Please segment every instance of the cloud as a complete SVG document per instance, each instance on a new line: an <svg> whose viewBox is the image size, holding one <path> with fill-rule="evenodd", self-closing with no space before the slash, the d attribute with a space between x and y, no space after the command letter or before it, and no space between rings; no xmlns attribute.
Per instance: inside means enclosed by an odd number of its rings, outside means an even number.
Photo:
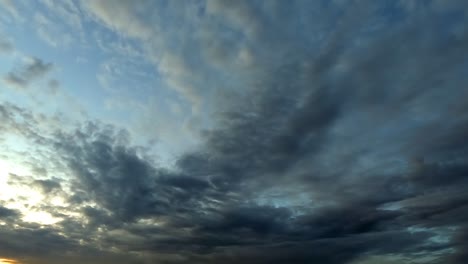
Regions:
<svg viewBox="0 0 468 264"><path fill-rule="evenodd" d="M123 261L126 263L138 263L127 256L102 252L95 249L84 246L59 234L57 229L36 226L32 225L8 229L2 229L0 232L2 239L0 242L0 255L35 263L63 263L64 260L68 263L83 263L83 261L100 261L100 263L115 263L115 261ZM23 242L28 241L28 243Z"/></svg>
<svg viewBox="0 0 468 264"><path fill-rule="evenodd" d="M58 80L54 79L52 79L48 81L48 87L51 94L56 94L58 93L60 88L60 84Z"/></svg>
<svg viewBox="0 0 468 264"><path fill-rule="evenodd" d="M453 256L449 257L450 264L451 263L456 264L460 264L464 262L468 259L467 251L468 247L468 236L467 238L468 233L466 229L463 229L459 231L457 235L454 239L454 243L456 251L456 252Z"/></svg>
<svg viewBox="0 0 468 264"><path fill-rule="evenodd" d="M33 184L39 187L43 193L48 194L56 190L61 188L60 182L59 182L52 180L34 180Z"/></svg>
<svg viewBox="0 0 468 264"><path fill-rule="evenodd" d="M32 113L26 109L10 103L4 103L3 101L0 105L0 117L2 121L1 125L2 131L1 135L4 136L8 134L12 134L21 135L25 138L32 140L36 142L42 142L45 138L42 132L38 131L38 121Z"/></svg>
<svg viewBox="0 0 468 264"><path fill-rule="evenodd" d="M62 142L58 142L58 147L64 151L70 167L78 181L76 186L77 190L81 190L89 195L84 198L93 201L99 201L98 204L104 208L110 210L115 218L125 221L129 221L141 214L150 214L154 213L158 210L158 206L167 207L167 203L153 199L154 195L151 191L152 181L150 176L153 169L147 162L139 158L133 149L128 149L123 146L114 146L114 137L94 130L91 123L87 131L76 131L82 138L63 138ZM88 139L86 134L95 135ZM75 144L78 142L82 144Z"/></svg>
<svg viewBox="0 0 468 264"><path fill-rule="evenodd" d="M5 39L0 39L0 54L3 54L12 52L14 50L14 46L13 45L9 40Z"/></svg>
<svg viewBox="0 0 468 264"><path fill-rule="evenodd" d="M72 28L77 31L80 37L83 38L84 32L83 24L83 20L80 15L80 11L74 1L62 1L60 2L47 0L40 1L59 18L64 21Z"/></svg>
<svg viewBox="0 0 468 264"><path fill-rule="evenodd" d="M209 13L206 22L218 22L211 33L229 32L237 36L219 36L219 43L213 44L210 58L188 52L210 38L191 39L174 33L171 44L182 46L168 51L156 41L147 13L152 3L132 4L128 2L112 5L97 1L84 4L97 20L121 34L147 41L158 60L157 68L187 96L192 92L191 105L202 104L204 92L197 83L208 71L207 61L227 66L237 78L208 79L207 83L228 80L238 85L253 84L224 98L216 98L221 104L211 128L203 131L203 142L195 149L180 155L172 168L164 168L147 152L152 146L136 146L128 131L104 122L89 120L71 128L40 129L36 114L11 104L0 106L1 129L37 141L36 148L44 148L48 151L42 162L58 167L63 177L45 179L37 177L21 178L44 193L47 199L34 207L64 219L49 228L17 221L18 228L11 223L0 231L0 253L16 256L84 262L94 258L121 263L133 262L182 263L354 263L366 256L392 255L413 262L421 262L440 263L459 264L466 260L467 182L466 178L468 159L464 138L467 126L467 97L460 85L465 81L468 33L441 29L436 25L446 17L435 14L408 13L403 22L386 21L385 30L376 30L371 24L379 21L382 10L375 6L358 5L340 17L348 5L322 8L324 13L337 19L339 25L325 20L320 26L337 30L313 37L312 29L303 25L297 35L312 35L295 41L286 41L289 30L315 18L307 13L315 8L310 5L293 5L297 18L280 11L284 5L255 2L211 2L196 11ZM23 86L47 74L53 66L36 59L21 71L13 73ZM223 48L253 49L252 72L248 74L235 63L223 58ZM0 206L0 217L18 218L20 213ZM228 40L243 39L242 47L228 46ZM51 206L51 195L64 200L61 205ZM187 16L189 20L209 28L195 16ZM255 82L243 82L241 77L253 78ZM194 90L183 90L188 82ZM117 259L126 252L128 259ZM320 42L321 36L329 41Z"/></svg>
<svg viewBox="0 0 468 264"><path fill-rule="evenodd" d="M218 34L221 29L208 15L199 16L193 11L202 9L201 5L193 2L185 6L178 3L171 3L164 5L155 2L121 3L110 5L104 1L83 2L83 9L87 11L99 22L106 27L112 30L120 36L134 40L143 47L146 61L150 62L163 79L165 85L191 104L189 115L201 116L206 107L207 102L203 100L211 91L217 76L212 74L212 64L214 60L204 56L206 54L220 54L213 57L218 57L231 49L222 45L231 44L239 40L231 38L224 40L219 38ZM177 27L163 19L169 14L184 24L193 24L194 28L182 27ZM219 39L219 45L211 45L207 39L211 35L213 40ZM233 54L237 53L238 46L234 48ZM208 47L218 50L211 52ZM213 22L213 27L209 26ZM186 10L185 14L182 10Z"/></svg>
<svg viewBox="0 0 468 264"><path fill-rule="evenodd" d="M135 5L129 3L121 2L115 5L110 5L104 1L94 1L92 2L87 2L83 3L84 7L88 10L98 19L117 31L126 34L130 34L130 36L140 38L144 40L150 38L150 36L153 31L148 25L141 21L141 18L134 19L134 12L141 11L151 6L151 4L146 2L141 2Z"/></svg>
<svg viewBox="0 0 468 264"><path fill-rule="evenodd" d="M50 18L45 15L41 13L37 13L34 15L34 19L36 26L36 31L38 36L45 42L49 45L53 47L68 46L72 43L74 39L70 33L59 24L54 23Z"/></svg>
<svg viewBox="0 0 468 264"><path fill-rule="evenodd" d="M53 70L54 66L52 63L47 63L36 57L33 57L28 59L24 65L18 70L7 73L3 78L4 82L13 87L19 89L26 89L33 81L41 79L43 77Z"/></svg>
<svg viewBox="0 0 468 264"><path fill-rule="evenodd" d="M423 242L435 234L430 231L419 232L418 236L411 235L407 228L415 224L430 225L423 215L435 213L441 208L421 207L413 208L407 214L404 203L401 210L381 210L381 206L394 201L404 202L419 196L432 185L440 187L458 182L464 170L455 165L424 169L425 165L418 172L392 171L385 168L389 159L404 158L421 152L406 153L406 148L428 123L413 124L412 130L388 135L379 130L364 126L355 128L352 124L358 120L381 124L383 129L390 129L394 123L383 118L390 114L401 123L407 122L406 114L390 112L396 105L410 109L417 103L429 104L433 99L425 93L432 92L420 78L428 69L424 68L415 73L414 79L387 79L387 72L397 71L412 64L405 60L406 50L387 55L383 52L388 47L374 44L373 55L362 59L348 56L349 72L337 74L334 67L343 58L333 53L341 51L330 48L310 65L299 62L274 69L256 90L257 96L246 99L237 97L233 108L221 114L217 128L206 132L206 141L202 152L183 155L177 163L179 172L163 171L140 156L121 139L113 129L103 129L93 125L70 136L62 135L57 146L76 177L77 190L81 189L85 200L97 201L98 208L86 209L86 215L97 225L116 227L110 219L119 219L125 223L135 224L144 219L152 219L157 227L154 232L164 235L133 244L132 251L157 251L162 254L192 254L191 262L217 263L222 262L250 261L256 263L281 263L286 256L296 256L293 262L302 263L317 261L332 263L346 263L367 252L391 253L417 252L432 248ZM302 186L309 191L305 198L309 205L286 208L255 204L257 195L274 187L285 185L298 189ZM409 96L406 90L385 91L393 85L402 83L413 88L411 92L418 96ZM374 63L389 65L384 71L366 73ZM463 200L437 204L450 210L463 204ZM407 30L394 32L395 42L409 37ZM148 227L129 229L130 234L140 236ZM453 98L451 102L459 106L463 105L463 99ZM372 97L366 97L369 86L376 90ZM111 239L112 243L123 246L126 242ZM426 147L435 158L437 149ZM422 54L435 52L430 45ZM336 166L326 166L331 156ZM382 139L395 140L398 144L388 144ZM363 144L366 139L372 139L375 145ZM439 222L436 226L460 224ZM375 86L385 80L388 86ZM454 138L448 134L439 134L444 138ZM438 76L445 79L445 73L441 71ZM452 57L455 61L445 63L452 65L459 59ZM442 55L435 61L444 62ZM180 229L191 230L180 234ZM375 112L362 111L375 108ZM287 201L287 195L279 198ZM376 106L375 99L382 103Z"/></svg>
<svg viewBox="0 0 468 264"><path fill-rule="evenodd" d="M20 216L20 212L19 214L18 210L11 209L1 206L0 207L0 217L2 220L10 218L14 218Z"/></svg>
<svg viewBox="0 0 468 264"><path fill-rule="evenodd" d="M22 19L16 6L13 0L2 0L0 3L5 9L9 15L13 17L14 19L19 20L21 21Z"/></svg>

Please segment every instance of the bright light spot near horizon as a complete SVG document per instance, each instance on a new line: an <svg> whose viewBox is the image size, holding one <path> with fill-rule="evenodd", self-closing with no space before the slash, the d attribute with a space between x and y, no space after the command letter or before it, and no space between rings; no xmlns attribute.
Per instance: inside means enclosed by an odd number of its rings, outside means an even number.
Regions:
<svg viewBox="0 0 468 264"><path fill-rule="evenodd" d="M28 212L24 214L23 221L27 222L31 222L40 224L45 225L51 225L56 223L60 221L62 219L53 217L50 213L44 212Z"/></svg>
<svg viewBox="0 0 468 264"><path fill-rule="evenodd" d="M18 186L9 184L8 180L10 173L12 173L21 176L30 175L30 172L26 169L12 163L13 162L0 159L0 201L3 201L5 206L12 209L17 209L21 211L24 216L23 216L22 220L26 222L32 222L44 225L51 225L60 221L61 219L53 217L52 215L46 212L31 211L25 205L33 206L39 204L44 198L40 193L27 186ZM55 199L54 202L58 204L64 203L59 199ZM18 197L24 197L25 200L17 201ZM17 262L0 262L0 264L5 263L19 263ZM0 259L1 261L6 259Z"/></svg>
<svg viewBox="0 0 468 264"><path fill-rule="evenodd" d="M0 258L0 264L20 264L20 262L12 259L2 258Z"/></svg>

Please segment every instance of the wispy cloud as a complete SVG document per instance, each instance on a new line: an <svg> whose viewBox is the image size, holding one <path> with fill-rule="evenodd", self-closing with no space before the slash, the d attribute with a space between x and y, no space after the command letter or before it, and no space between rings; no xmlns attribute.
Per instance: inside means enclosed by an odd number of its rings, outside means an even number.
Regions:
<svg viewBox="0 0 468 264"><path fill-rule="evenodd" d="M40 79L52 71L53 67L54 67L52 63L47 63L36 57L30 57L32 58L27 58L25 63L18 69L14 71L10 72L3 77L4 82L11 86L15 88L24 89L28 87L33 81Z"/></svg>
<svg viewBox="0 0 468 264"><path fill-rule="evenodd" d="M5 53L12 53L10 52L14 51L14 46L12 42L7 39L4 39L0 37L0 54Z"/></svg>

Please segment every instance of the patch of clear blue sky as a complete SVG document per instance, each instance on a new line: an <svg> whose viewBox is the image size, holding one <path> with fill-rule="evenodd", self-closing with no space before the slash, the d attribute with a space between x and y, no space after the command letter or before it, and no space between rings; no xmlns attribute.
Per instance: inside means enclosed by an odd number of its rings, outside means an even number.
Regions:
<svg viewBox="0 0 468 264"><path fill-rule="evenodd" d="M23 23L17 24L11 24L10 27L4 29L6 34L13 39L16 50L26 56L37 57L41 59L45 62L51 62L55 65L54 70L49 77L55 78L61 82L61 87L77 98L80 102L85 104L86 108L91 112L97 113L101 111L101 102L105 94L103 90L99 88L95 75L98 68L97 62L102 58L102 54L90 46L89 50L84 50L82 46L77 43L73 43L68 47L53 47L41 39L35 31L35 23L32 21L35 13L42 12L46 12L38 2L31 2L31 6L27 8L19 10L24 18L28 18ZM88 63L84 64L77 62L76 57L83 54L92 59ZM20 64L20 61L16 61L15 64ZM54 21L54 23L59 23L59 21ZM10 67L15 67L15 65L10 65ZM58 40L59 45L62 43Z"/></svg>
<svg viewBox="0 0 468 264"><path fill-rule="evenodd" d="M83 24L84 38L80 40L78 32L71 32L74 39L70 44L60 43L60 36L52 36L57 38L58 46L53 46L45 41L37 34L37 25L33 22L35 14L41 14L50 19L55 23L63 24L63 21L52 20L50 11L38 2L30 2L31 6L17 5L21 8L20 13L25 20L21 23L12 23L7 27L3 28L3 33L11 38L17 51L26 56L38 57L45 62L51 62L55 65L54 70L47 78L56 79L60 82L61 87L73 97L84 107L91 118L97 118L108 121L113 120L125 123L131 118L131 107L124 109L108 109L108 99L114 98L118 100L123 98L146 104L151 96L158 101L157 106L159 111L168 111L164 99L171 98L175 101L179 101L175 92L167 88L152 64L144 57L131 59L134 67L134 71L124 72L120 76L114 75L106 88L99 82L98 75L102 73L102 64L112 60L121 65L113 65L122 69L128 65L129 59L123 54L113 53L110 45L107 52L103 50L108 44L123 43L131 47L141 48L142 43L120 36L96 22L89 19L82 19ZM3 74L22 64L18 57L4 56L0 63L0 69ZM74 29L65 24L68 30L73 31Z"/></svg>

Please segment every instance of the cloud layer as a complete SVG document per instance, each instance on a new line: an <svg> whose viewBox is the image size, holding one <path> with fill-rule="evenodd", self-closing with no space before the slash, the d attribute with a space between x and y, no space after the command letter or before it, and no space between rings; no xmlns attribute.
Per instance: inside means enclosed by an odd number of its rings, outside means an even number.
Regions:
<svg viewBox="0 0 468 264"><path fill-rule="evenodd" d="M176 157L173 166L166 166L154 156L154 145L140 145L130 130L92 117L62 126L59 119L11 102L0 103L0 142L5 149L0 158L29 168L25 172L7 171L5 185L20 194L0 197L0 256L28 263L257 263L296 263L363 264L386 260L390 263L462 264L468 262L468 157L465 136L468 131L467 92L465 88L468 51L468 35L465 26L467 5L462 1L397 2L333 1L328 4L308 1L276 1L138 2L118 2L93 1L65 7L68 11L77 6L92 21L130 41L136 41L151 65L170 88L184 98L192 122L204 122L209 115L209 124L197 126L200 143ZM15 71L8 72L4 79L8 85L23 89L47 75L56 65L33 57ZM73 26L84 28L82 21L77 17ZM172 15L172 23L165 20L165 13ZM28 221L36 214L38 221Z"/></svg>

